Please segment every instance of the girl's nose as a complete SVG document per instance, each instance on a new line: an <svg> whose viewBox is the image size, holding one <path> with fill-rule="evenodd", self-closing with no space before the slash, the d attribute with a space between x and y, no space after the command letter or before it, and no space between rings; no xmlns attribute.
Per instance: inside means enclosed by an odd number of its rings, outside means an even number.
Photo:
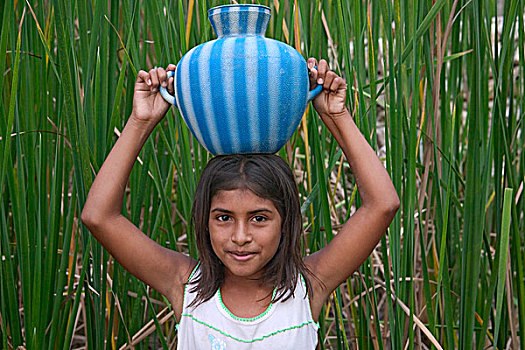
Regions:
<svg viewBox="0 0 525 350"><path fill-rule="evenodd" d="M244 245L251 242L252 240L252 235L248 232L247 227L248 226L241 224L237 224L239 225L236 225L231 237L232 242L240 246Z"/></svg>

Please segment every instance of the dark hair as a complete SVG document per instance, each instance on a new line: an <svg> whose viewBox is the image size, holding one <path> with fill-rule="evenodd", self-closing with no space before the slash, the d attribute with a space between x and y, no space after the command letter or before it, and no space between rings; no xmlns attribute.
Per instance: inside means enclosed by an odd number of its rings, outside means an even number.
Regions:
<svg viewBox="0 0 525 350"><path fill-rule="evenodd" d="M293 296L299 273L304 277L308 291L312 291L308 275L311 274L303 261L300 248L300 242L302 231L302 219L298 191L291 169L285 161L277 155L263 154L240 154L218 156L210 160L203 172L196 190L192 211L192 222L195 234L200 263L200 276L195 282L192 292L197 292L197 296L192 305L197 305L210 299L216 292L224 280L224 267L222 263L213 251L208 230L209 213L212 199L217 192L223 190L248 189L258 196L271 201L279 212L281 219L281 239L275 255L267 264L261 279L263 283L273 286L276 292L272 303L280 300L284 301Z"/></svg>

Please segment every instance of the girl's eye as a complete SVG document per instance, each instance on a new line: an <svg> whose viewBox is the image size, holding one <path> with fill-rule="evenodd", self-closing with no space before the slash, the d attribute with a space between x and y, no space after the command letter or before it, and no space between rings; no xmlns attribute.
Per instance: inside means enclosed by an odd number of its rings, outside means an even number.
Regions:
<svg viewBox="0 0 525 350"><path fill-rule="evenodd" d="M263 216L258 215L254 217L253 216L253 220L258 223L266 222L267 218Z"/></svg>
<svg viewBox="0 0 525 350"><path fill-rule="evenodd" d="M217 220L223 222L225 222L229 220L230 219L229 215L219 215L218 217L217 215Z"/></svg>

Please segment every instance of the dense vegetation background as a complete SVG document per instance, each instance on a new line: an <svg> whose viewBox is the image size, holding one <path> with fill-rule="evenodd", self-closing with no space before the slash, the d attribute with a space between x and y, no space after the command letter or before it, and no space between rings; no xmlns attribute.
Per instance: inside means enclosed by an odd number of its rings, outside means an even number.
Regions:
<svg viewBox="0 0 525 350"><path fill-rule="evenodd" d="M388 232L365 265L334 293L321 315L321 349L469 349L503 348L525 349L524 203L525 145L525 52L524 1L453 0L311 0L271 0L255 2L272 7L272 18L266 36L288 42L304 55L328 58L333 69L349 82L348 107L363 133L384 161L403 203ZM130 114L136 71L177 62L190 47L214 38L205 10L228 1L203 0L101 1L79 0L4 0L0 6L0 26L0 348L54 349L83 348L175 348L176 340L175 320L165 299L123 270L96 242L78 219L93 178ZM188 226L193 191L200 172L210 157L192 138L175 108L149 139L131 175L123 212L144 232L162 245L196 256L195 242ZM323 247L360 202L349 168L337 146L311 108L291 141L279 152L294 168L303 203L305 254Z"/></svg>

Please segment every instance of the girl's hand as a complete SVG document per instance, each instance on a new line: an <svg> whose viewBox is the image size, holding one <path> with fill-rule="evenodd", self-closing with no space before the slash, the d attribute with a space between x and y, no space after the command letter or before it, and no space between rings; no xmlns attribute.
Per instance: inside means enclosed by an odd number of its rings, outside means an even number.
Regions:
<svg viewBox="0 0 525 350"><path fill-rule="evenodd" d="M177 68L174 64L169 64L166 70L162 68L152 69L148 72L141 70L138 74L135 86L133 101L133 110L131 116L134 120L154 127L165 115L171 105L163 99L159 91L159 86L167 87L170 94L173 94L173 77L168 80L166 71L173 71Z"/></svg>
<svg viewBox="0 0 525 350"><path fill-rule="evenodd" d="M319 84L323 84L323 89L319 95L312 101L315 108L323 120L326 118L332 118L340 116L344 113L346 109L345 105L347 85L345 80L329 69L327 61L322 58L318 63L315 58L309 58L307 63L310 73L310 88L313 89Z"/></svg>

